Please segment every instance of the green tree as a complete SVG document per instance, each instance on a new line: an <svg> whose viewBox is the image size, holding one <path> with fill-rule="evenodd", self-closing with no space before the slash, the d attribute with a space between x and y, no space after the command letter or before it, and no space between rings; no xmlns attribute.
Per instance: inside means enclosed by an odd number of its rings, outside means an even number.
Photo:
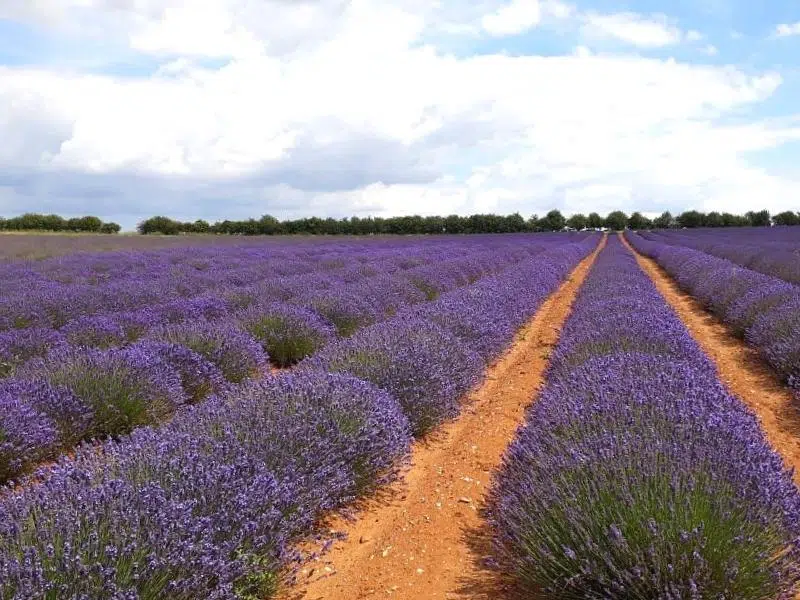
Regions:
<svg viewBox="0 0 800 600"><path fill-rule="evenodd" d="M101 226L100 233L109 234L115 234L119 233L121 229L120 225L114 222L104 222Z"/></svg>
<svg viewBox="0 0 800 600"><path fill-rule="evenodd" d="M693 210L682 212L677 218L677 221L680 227L687 228L694 228L703 227L705 223L705 215L699 211Z"/></svg>
<svg viewBox="0 0 800 600"><path fill-rule="evenodd" d="M628 220L628 228L635 230L641 230L648 229L652 227L652 221L643 215L639 212L635 212L631 214Z"/></svg>
<svg viewBox="0 0 800 600"><path fill-rule="evenodd" d="M566 225L566 219L559 210L555 209L548 212L546 216L539 222L543 230L550 231L562 231Z"/></svg>
<svg viewBox="0 0 800 600"><path fill-rule="evenodd" d="M653 226L658 229L666 229L670 228L675 227L675 221L673 217L669 211L665 211L658 217L653 221Z"/></svg>
<svg viewBox="0 0 800 600"><path fill-rule="evenodd" d="M572 215L567 221L567 226L571 228L579 231L585 229L588 225L588 219L582 214L578 213Z"/></svg>
<svg viewBox="0 0 800 600"><path fill-rule="evenodd" d="M624 212L620 211L613 211L607 215L605 222L605 226L612 230L619 231L624 230L626 226L628 221L628 217Z"/></svg>
<svg viewBox="0 0 800 600"><path fill-rule="evenodd" d="M705 214L704 225L706 227L723 227L723 220L722 216L719 212L713 211Z"/></svg>
<svg viewBox="0 0 800 600"><path fill-rule="evenodd" d="M751 226L758 227L770 226L771 222L770 214L768 210L764 209L756 212L748 211L745 216Z"/></svg>
<svg viewBox="0 0 800 600"><path fill-rule="evenodd" d="M164 216L156 216L145 220L137 225L138 232L145 235L159 233L167 235L175 235L180 233L183 228L181 223Z"/></svg>
<svg viewBox="0 0 800 600"><path fill-rule="evenodd" d="M800 225L800 213L795 213L791 211L784 211L773 216L772 220L775 225L792 226Z"/></svg>
<svg viewBox="0 0 800 600"><path fill-rule="evenodd" d="M604 227L604 219L596 212L591 212L587 218L588 224L587 222L589 228L596 229Z"/></svg>

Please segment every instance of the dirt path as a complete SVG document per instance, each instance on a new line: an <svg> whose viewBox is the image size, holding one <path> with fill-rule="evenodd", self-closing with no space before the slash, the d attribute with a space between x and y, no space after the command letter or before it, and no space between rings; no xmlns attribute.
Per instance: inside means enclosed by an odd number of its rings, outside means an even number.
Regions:
<svg viewBox="0 0 800 600"><path fill-rule="evenodd" d="M761 359L756 351L749 347L695 299L681 290L671 277L653 260L640 254L622 236L623 242L633 252L640 266L651 278L659 291L679 316L695 340L716 365L720 381L756 413L769 442L783 458L786 465L795 469L795 481L800 486L800 414L794 406L793 395L773 370Z"/></svg>
<svg viewBox="0 0 800 600"><path fill-rule="evenodd" d="M478 512L494 470L523 419L525 410L541 385L549 356L576 295L599 251L605 244L605 237L600 246L577 267L557 291L547 299L532 320L521 330L509 351L488 369L485 382L470 395L461 418L441 427L432 440L415 444L412 450L411 465L400 482L392 486L382 498L369 504L352 522L336 517L330 524L331 530L346 533L348 539L336 543L328 553L301 570L296 587L284 591L282 598L341 600L390 597L399 599L432 600L486 597L480 592L465 589L464 581L480 570L467 532L478 530L481 522Z"/></svg>

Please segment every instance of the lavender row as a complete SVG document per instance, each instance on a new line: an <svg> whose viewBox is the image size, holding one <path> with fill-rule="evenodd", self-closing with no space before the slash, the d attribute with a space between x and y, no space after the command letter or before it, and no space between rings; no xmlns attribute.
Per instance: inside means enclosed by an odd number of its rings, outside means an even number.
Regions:
<svg viewBox="0 0 800 600"><path fill-rule="evenodd" d="M357 248L345 253L298 258L274 252L246 252L240 255L231 252L206 255L196 252L189 256L162 253L154 259L145 253L136 253L131 256L77 257L69 258L88 272L79 283L72 283L76 275L59 264L49 265L52 273L33 272L25 265L14 265L17 269L7 269L12 277L3 283L4 304L0 307L0 330L30 327L50 327L59 329L75 318L98 314L128 312L144 309L173 311L192 299L209 297L219 302L235 302L237 298L258 293L282 299L293 292L327 288L342 283L353 282L381 274L390 275L404 270L412 280L418 270L424 278L425 266L457 260L488 266L504 255L511 261L525 257L529 245L535 253L543 245L520 241L515 244L508 242L493 249L471 246L455 247L446 245L399 250L374 246L370 251Z"/></svg>
<svg viewBox="0 0 800 600"><path fill-rule="evenodd" d="M373 325L327 347L321 360L309 359L298 370L245 383L178 413L170 423L159 429L144 427L98 448L79 446L75 458L62 458L39 485L6 490L0 501L0 596L3 600L89 598L98 600L211 598L216 600L266 598L273 594L281 573L294 560L293 543L311 532L320 515L366 494L395 475L399 462L407 454L413 430L420 436L429 427L415 427L455 415L458 397L478 380L486 362L497 352L486 352L484 360L467 342L473 315L484 323L517 322L540 302L597 243L597 237L559 247L473 286L484 288L464 300L462 312L454 309L456 293L468 293L473 287L445 294L432 304L449 305L448 320L463 338L428 320L399 315L386 324ZM495 315L485 316L474 311L497 288ZM494 335L507 340L505 325ZM347 374L356 370L370 382ZM514 286L519 286L520 301L513 298Z"/></svg>
<svg viewBox="0 0 800 600"><path fill-rule="evenodd" d="M627 233L628 240L639 251L652 258L671 275L680 286L698 299L751 345L755 347L772 367L783 377L786 383L800 395L800 287L737 265L726 259L718 258L697 250L663 244L647 240L633 233Z"/></svg>
<svg viewBox="0 0 800 600"><path fill-rule="evenodd" d="M800 236L792 228L776 229L754 228L754 230L735 231L704 230L696 232L648 232L640 234L646 239L657 242L688 247L732 262L752 270L795 284L800 286Z"/></svg>
<svg viewBox="0 0 800 600"><path fill-rule="evenodd" d="M556 248L498 274L486 278L467 288L445 294L436 301L422 306L410 307L384 323L363 329L351 338L333 343L299 365L301 370L318 370L350 374L392 391L407 415L415 435L422 435L443 420L455 416L459 409L459 399L487 363L491 362L511 341L516 331L538 308L546 297L553 292L569 271L597 245L597 238L592 236L580 243Z"/></svg>
<svg viewBox="0 0 800 600"><path fill-rule="evenodd" d="M268 368L268 362L286 367L312 354L338 337L347 336L364 326L382 321L401 309L478 280L488 271L496 271L514 259L498 257L497 264L488 266L465 259L452 260L434 266L412 269L412 281L407 274L373 277L365 283L342 285L307 295L296 305L250 298L249 307L230 312L225 305L207 298L182 304L192 310L173 312L188 322L159 325L150 312L78 318L59 332L33 328L0 335L0 357L3 348L17 360L43 354L18 367L15 375L0 383L0 430L4 438L0 447L0 482L17 476L39 463L73 447L76 442L123 434L139 426L159 424L185 405L196 403L231 386L262 375Z"/></svg>
<svg viewBox="0 0 800 600"><path fill-rule="evenodd" d="M778 455L766 443L755 416L719 383L713 366L618 239L614 236L599 257L579 294L552 358L546 384L509 450L491 491L488 514L498 561L513 576L526 596L558 599L591 598L689 599L693 598L790 599L800 588L800 493Z"/></svg>
<svg viewBox="0 0 800 600"><path fill-rule="evenodd" d="M0 378L7 376L28 359L42 355L53 345L67 343L80 346L106 347L123 345L134 341L156 326L206 319L222 319L247 306L275 301L291 302L313 310L334 323L341 334L347 335L358 326L384 318L385 313L392 314L400 304L433 298L443 291L473 282L488 273L495 272L543 250L544 246L525 243L517 248L500 252L482 251L471 256L440 260L436 264L416 266L406 262L410 269L381 273L382 263L361 265L358 270L342 273L335 278L328 274L311 273L295 277L266 280L246 287L234 286L216 295L206 294L196 297L159 303L155 301L144 308L74 317L57 331L49 327L29 327L0 332ZM66 315L71 304L63 298L59 310Z"/></svg>

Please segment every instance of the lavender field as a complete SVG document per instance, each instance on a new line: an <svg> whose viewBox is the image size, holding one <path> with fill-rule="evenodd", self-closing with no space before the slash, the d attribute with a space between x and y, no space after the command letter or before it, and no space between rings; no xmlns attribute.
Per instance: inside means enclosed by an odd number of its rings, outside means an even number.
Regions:
<svg viewBox="0 0 800 600"><path fill-rule="evenodd" d="M0 275L0 599L266 599L291 584L305 558L299 547L320 532L320 519L366 498L405 476L413 449L464 413L466 396L484 381L509 349L526 342L517 336L582 264L591 267L552 350L543 388L531 384L529 410L501 465L492 465L484 514L493 542L492 560L527 598L791 599L800 589L800 493L778 449L770 445L756 415L720 382L713 365L617 236L588 232L360 239L249 239L210 243L156 240L153 247L100 248L85 242L53 242L48 256L20 258L23 245L6 252ZM800 390L800 289L794 277L800 239L792 230L625 233L634 248L652 258L758 351L789 388Z"/></svg>

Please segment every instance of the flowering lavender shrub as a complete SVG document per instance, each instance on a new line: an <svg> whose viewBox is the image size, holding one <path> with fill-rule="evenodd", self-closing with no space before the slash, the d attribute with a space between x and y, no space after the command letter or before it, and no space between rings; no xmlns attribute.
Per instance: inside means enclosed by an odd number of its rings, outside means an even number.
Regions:
<svg viewBox="0 0 800 600"><path fill-rule="evenodd" d="M31 327L23 329L18 329L0 333L0 378L11 376L16 368L32 358L43 356L51 349L64 345L67 341L62 334L55 330L48 328Z"/></svg>
<svg viewBox="0 0 800 600"><path fill-rule="evenodd" d="M149 308L144 308L133 311L127 311L116 313L114 315L115 320L123 330L126 342L134 342L145 336L148 331L160 324L159 315L157 311Z"/></svg>
<svg viewBox="0 0 800 600"><path fill-rule="evenodd" d="M5 391L0 391L0 481L4 481L21 473L28 466L45 457L55 449L57 438L57 430L47 417L22 400Z"/></svg>
<svg viewBox="0 0 800 600"><path fill-rule="evenodd" d="M49 323L42 310L38 307L36 302L32 302L24 291L16 296L9 297L5 297L0 305L0 332L9 330L20 329L28 327L48 327Z"/></svg>
<svg viewBox="0 0 800 600"><path fill-rule="evenodd" d="M75 346L102 348L116 347L122 345L126 340L126 333L122 326L112 317L105 315L94 315L79 318L69 322L60 330L71 344Z"/></svg>
<svg viewBox="0 0 800 600"><path fill-rule="evenodd" d="M304 368L347 373L371 382L389 392L398 399L411 424L414 436L422 436L441 421L458 415L460 397L477 381L484 366L478 355L461 344L458 339L432 323L422 320L394 319L365 329L349 339L330 344L316 355L301 363Z"/></svg>
<svg viewBox="0 0 800 600"><path fill-rule="evenodd" d="M89 437L92 431L93 411L89 405L79 398L70 390L63 386L52 385L40 376L32 379L21 379L17 377L11 377L0 382L0 394L5 394L29 405L39 412L46 415L58 431L58 445L62 448L70 448L81 440Z"/></svg>
<svg viewBox="0 0 800 600"><path fill-rule="evenodd" d="M178 375L188 402L193 403L199 402L214 394L220 393L227 389L228 384L221 370L213 363L189 348L178 344L149 340L142 340L130 347L139 349L156 355L172 368Z"/></svg>
<svg viewBox="0 0 800 600"><path fill-rule="evenodd" d="M310 310L282 303L273 303L263 306L253 306L239 313L236 317L242 328L261 344L273 363L282 367L290 366L313 354L336 336L335 328L318 314Z"/></svg>
<svg viewBox="0 0 800 600"><path fill-rule="evenodd" d="M216 297L200 297L176 300L152 309L158 316L159 323L180 323L201 320L222 318L227 316L228 310L224 300Z"/></svg>
<svg viewBox="0 0 800 600"><path fill-rule="evenodd" d="M260 374L266 369L269 357L263 350L260 344L247 333L237 330L233 323L225 322L211 322L202 320L196 322L166 326L154 329L148 334L147 338L182 345L202 356L218 367L228 381L232 383L239 383Z"/></svg>
<svg viewBox="0 0 800 600"><path fill-rule="evenodd" d="M339 336L346 337L350 336L357 330L378 320L379 316L376 310L360 296L345 289L335 288L302 300L302 304L317 312L334 325Z"/></svg>
<svg viewBox="0 0 800 600"><path fill-rule="evenodd" d="M627 233L630 243L638 250L651 257L673 277L681 287L699 298L704 304L756 348L766 360L800 396L800 288L764 274L737 265L729 261L689 248L669 245L645 239L635 234Z"/></svg>
<svg viewBox="0 0 800 600"><path fill-rule="evenodd" d="M26 489L0 498L0 597L45 598L85 597L99 600L126 598L191 600L202 596L225 600L269 597L275 590L281 563L291 556L290 543L311 527L322 512L341 505L393 472L398 460L407 453L410 439L407 422L393 397L364 382L344 376L308 373L250 382L234 393L188 409L161 430L142 428L122 440L106 442L103 455L81 448L74 460L64 460L36 490Z"/></svg>
<svg viewBox="0 0 800 600"><path fill-rule="evenodd" d="M767 445L755 417L715 379L715 371L630 255L612 238L580 292L548 371L548 382L509 451L490 495L488 515L494 531L497 555L527 596L552 598L791 598L800 584L800 494L777 454ZM625 348L628 327L644 314L656 340L662 334L665 348L683 346L680 354L663 353L659 347ZM586 356L580 341L595 328L608 338L608 346ZM605 325L602 317L614 313L616 324ZM582 353L581 360L570 363L570 351ZM630 314L630 322L616 316Z"/></svg>
<svg viewBox="0 0 800 600"><path fill-rule="evenodd" d="M86 348L70 348L55 350L42 359L36 359L26 364L19 374L24 378L45 381L53 386L63 386L92 410L92 424L88 433L91 436L119 435L141 425L160 422L186 401L178 375L157 355L138 347L123 349L102 350Z"/></svg>
<svg viewBox="0 0 800 600"><path fill-rule="evenodd" d="M797 285L800 284L800 238L790 228L749 228L721 229L700 229L688 231L662 231L645 233L646 238L660 243L688 247L732 262L747 268Z"/></svg>

